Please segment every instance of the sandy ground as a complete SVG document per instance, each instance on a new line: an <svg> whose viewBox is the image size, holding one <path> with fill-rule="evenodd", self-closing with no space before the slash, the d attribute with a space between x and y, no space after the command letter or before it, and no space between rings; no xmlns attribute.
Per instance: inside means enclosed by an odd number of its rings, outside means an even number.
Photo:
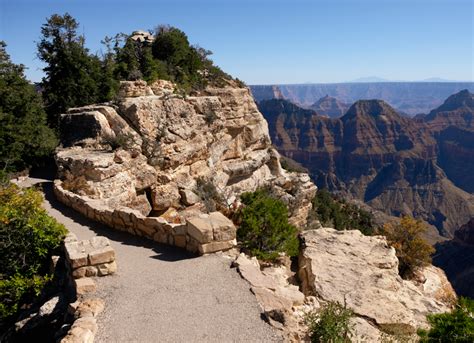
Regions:
<svg viewBox="0 0 474 343"><path fill-rule="evenodd" d="M21 184L38 183L42 185L45 195L45 207L49 213L81 239L86 239L100 234L109 238L116 253L118 271L115 275L96 279L98 287L97 295L106 300L106 309L98 318L99 329L94 342L273 342L282 340L280 335L263 320L255 298L249 290L249 286L230 265L230 259L217 254L201 257L191 255L182 250L158 244L151 241L113 230L89 220L73 210L61 204L53 197L51 180L30 178Z"/></svg>

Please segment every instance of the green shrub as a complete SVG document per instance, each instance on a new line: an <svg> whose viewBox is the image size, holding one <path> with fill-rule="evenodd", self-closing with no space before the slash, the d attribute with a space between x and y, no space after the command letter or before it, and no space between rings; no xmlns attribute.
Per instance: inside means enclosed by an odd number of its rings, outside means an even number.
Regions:
<svg viewBox="0 0 474 343"><path fill-rule="evenodd" d="M277 258L279 253L283 252L290 256L295 256L298 254L299 242L297 235L297 229L288 223L288 211L286 205L280 200L271 197L267 191L261 189L251 193L245 193L241 195L241 200L244 206L236 216L240 225L237 231L237 237L240 242L243 249L260 259L267 260L273 260Z"/></svg>
<svg viewBox="0 0 474 343"><path fill-rule="evenodd" d="M395 248L397 256L399 260L399 274L406 279L412 277L414 272L419 268L431 263L431 256L435 249L422 238L427 229L425 225L419 220L406 216L401 218L400 223L388 223L383 226L382 234L386 236L389 244Z"/></svg>
<svg viewBox="0 0 474 343"><path fill-rule="evenodd" d="M421 342L443 342L470 343L474 342L474 300L461 297L453 310L447 313L430 315L427 318L431 326L431 330L419 330L418 332Z"/></svg>
<svg viewBox="0 0 474 343"><path fill-rule="evenodd" d="M59 246L67 230L53 218L49 216L41 206L43 200L42 195L39 191L32 189L23 190L10 183L0 185L0 301L0 323L17 313L22 304L30 302L39 293L50 277L47 272L48 263L51 252Z"/></svg>
<svg viewBox="0 0 474 343"><path fill-rule="evenodd" d="M373 235L377 228L370 213L353 204L347 203L346 201L335 196L325 189L319 189L313 201L313 215L320 221L323 226L328 226L333 227L337 230L351 230L356 229L367 235Z"/></svg>
<svg viewBox="0 0 474 343"><path fill-rule="evenodd" d="M306 324L308 325L311 342L316 343L321 343L325 342L338 343L350 342L350 339L352 327L350 320L353 315L353 311L336 302L328 302L322 306L317 312L311 312L306 315Z"/></svg>

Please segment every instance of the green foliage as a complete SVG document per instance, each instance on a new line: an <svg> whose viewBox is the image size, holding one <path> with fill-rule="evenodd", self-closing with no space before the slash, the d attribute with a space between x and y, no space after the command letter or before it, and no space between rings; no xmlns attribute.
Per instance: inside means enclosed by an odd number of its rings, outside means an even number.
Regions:
<svg viewBox="0 0 474 343"><path fill-rule="evenodd" d="M313 213L322 224L324 226L331 226L338 230L350 230L355 229L359 230L366 235L370 235L374 233L376 229L376 226L370 213L361 209L356 205L347 203L342 199L338 198L325 189L319 189L313 201Z"/></svg>
<svg viewBox="0 0 474 343"><path fill-rule="evenodd" d="M290 256L295 256L298 254L299 242L297 235L297 229L288 223L288 211L286 206L281 200L273 198L266 190L261 189L254 192L245 193L241 195L241 201L245 206L238 212L237 217L240 225L237 231L237 237L241 244L242 248L258 258L265 260L273 260L277 258L280 252L284 252Z"/></svg>
<svg viewBox="0 0 474 343"><path fill-rule="evenodd" d="M5 49L6 44L0 41L0 169L6 172L18 171L37 164L54 150L58 142L53 131L46 124L46 114L43 109L41 98L36 92L33 85L28 82L24 75L24 67L12 63Z"/></svg>
<svg viewBox="0 0 474 343"><path fill-rule="evenodd" d="M328 302L321 307L318 312L311 312L306 315L306 322L309 328L309 331L311 342L316 343L324 343L328 342L335 343L340 343L351 342L350 338L352 327L350 320L354 313L349 309L336 302Z"/></svg>
<svg viewBox="0 0 474 343"><path fill-rule="evenodd" d="M401 217L400 223L388 223L383 226L382 234L386 236L389 244L395 248L397 256L399 260L399 272L402 278L410 278L418 268L425 266L431 262L431 256L434 252L434 248L423 239L423 235L427 229L421 220L417 220L408 216Z"/></svg>
<svg viewBox="0 0 474 343"><path fill-rule="evenodd" d="M53 218L49 216L41 206L43 198L39 191L32 189L23 190L10 183L0 185L0 258L2 262L0 266L0 321L3 321L17 312L20 306L38 295L44 285L51 278L46 274L48 259L53 249L58 248L67 230Z"/></svg>
<svg viewBox="0 0 474 343"><path fill-rule="evenodd" d="M115 83L110 79L111 71L110 57L102 62L97 56L91 55L85 47L85 37L77 34L79 23L67 13L62 16L57 14L52 15L41 28L42 38L37 45L38 51L38 57L47 64L43 70L47 76L42 81L43 93L49 122L53 127L58 127L59 115L70 108L109 100Z"/></svg>
<svg viewBox="0 0 474 343"><path fill-rule="evenodd" d="M451 312L439 314L429 315L427 318L431 326L431 330L419 330L420 342L435 342L448 343L452 342L461 343L469 343L474 342L474 300L466 298L460 298L456 306Z"/></svg>
<svg viewBox="0 0 474 343"><path fill-rule="evenodd" d="M186 34L177 28L162 25L156 30L154 43L136 41L121 32L113 37L106 37L102 42L106 48L106 53L100 58L89 53L85 46L85 37L77 34L79 23L67 13L63 15L53 14L41 28L42 38L37 45L39 58L47 64L44 70L46 77L42 80L42 85L48 119L52 126L57 127L60 114L73 107L112 100L117 91L120 80L136 80L141 79L151 82L158 79L174 81L186 93L195 90L201 90L208 84L222 86L232 78L214 65L208 57L212 52L190 44ZM239 81L235 81L236 85L244 85Z"/></svg>
<svg viewBox="0 0 474 343"><path fill-rule="evenodd" d="M156 59L165 63L168 69L168 74L171 80L179 84L184 89L188 91L194 88L202 88L204 81L203 75L205 63L207 60L207 56L210 52L203 49L198 51L197 49L191 46L185 33L176 28L167 26L160 26L156 31L156 36L152 46L153 55Z"/></svg>
<svg viewBox="0 0 474 343"><path fill-rule="evenodd" d="M116 64L115 77L119 80L134 80L143 79L147 81L153 81L159 79L169 79L167 72L167 64L158 60L153 57L151 46L131 39L130 37L124 34L119 34L114 37L115 43ZM124 42L123 46L120 45Z"/></svg>

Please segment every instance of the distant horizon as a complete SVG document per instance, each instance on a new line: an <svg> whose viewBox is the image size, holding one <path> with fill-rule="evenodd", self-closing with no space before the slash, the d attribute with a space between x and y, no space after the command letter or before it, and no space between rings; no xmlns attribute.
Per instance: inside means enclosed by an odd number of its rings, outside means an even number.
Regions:
<svg viewBox="0 0 474 343"><path fill-rule="evenodd" d="M472 81L467 80L463 81L452 80L438 81L428 81L422 80L416 81L418 80L411 81L397 80L375 81L361 81L351 80L353 81L331 82L309 82L311 81L306 82L286 83L285 82L281 83L261 83L247 84L250 86L261 86L284 85L308 85L315 84L313 85L330 84L349 84L353 83L355 84L372 83L370 84L377 83L435 83L439 84L446 83L473 83L474 85L474 80Z"/></svg>
<svg viewBox="0 0 474 343"><path fill-rule="evenodd" d="M226 72L252 85L268 84L344 83L374 75L390 80L423 80L435 77L448 80L469 80L460 82L474 82L474 63L473 2L469 0L292 0L229 0L224 3L216 0L103 0L98 2L93 0L70 1L56 0L0 0L0 40L7 42L7 50L14 63L26 65L26 77L33 82L42 81L44 64L36 57L36 44L40 39L41 27L52 14L70 13L80 24L77 34L84 34L89 52L100 54L103 48L100 43L105 36L112 36L120 32L129 33L140 29L149 30L161 24L169 24L184 31L192 44L197 44L214 52L211 58Z"/></svg>

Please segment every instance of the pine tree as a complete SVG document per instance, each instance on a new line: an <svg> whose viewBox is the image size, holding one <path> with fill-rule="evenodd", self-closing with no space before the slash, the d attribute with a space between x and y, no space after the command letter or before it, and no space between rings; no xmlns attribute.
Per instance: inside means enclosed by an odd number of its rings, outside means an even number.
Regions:
<svg viewBox="0 0 474 343"><path fill-rule="evenodd" d="M54 132L46 124L46 114L43 109L40 95L35 91L35 87L27 81L24 75L24 66L12 63L6 51L6 44L0 40L0 170L7 172L17 171L39 163L42 158L50 154L57 144Z"/></svg>
<svg viewBox="0 0 474 343"><path fill-rule="evenodd" d="M46 75L42 81L43 94L49 122L53 127L58 127L59 115L69 108L94 103L104 98L100 93L101 75L102 71L100 60L95 56L89 55L88 49L84 47L85 37L77 34L78 22L67 13L62 16L57 14L52 15L41 28L42 38L37 45L39 58L48 65L43 69Z"/></svg>

